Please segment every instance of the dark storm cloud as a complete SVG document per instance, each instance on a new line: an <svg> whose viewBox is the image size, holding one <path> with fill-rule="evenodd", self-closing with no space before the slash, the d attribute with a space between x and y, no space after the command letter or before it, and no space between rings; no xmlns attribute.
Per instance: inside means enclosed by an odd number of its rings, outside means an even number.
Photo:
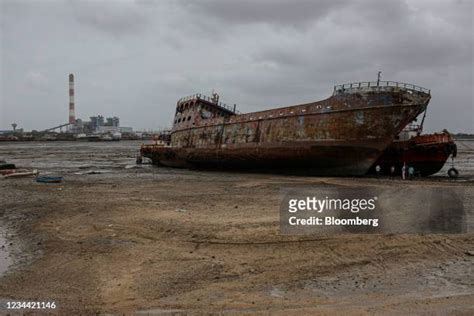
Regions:
<svg viewBox="0 0 474 316"><path fill-rule="evenodd" d="M7 128L13 120L27 128L45 128L64 121L67 116L67 73L76 73L76 113L84 119L98 113L121 116L123 123L140 128L154 128L170 124L176 100L182 96L196 92L209 93L214 87L220 94L223 101L231 104L237 103L241 111L253 111L275 106L311 101L330 96L334 84L355 81L374 80L378 71L382 71L383 79L415 83L433 90L427 119L428 132L445 128L455 131L474 131L474 112L472 108L473 72L473 45L472 2L459 0L445 1L422 0L404 1L311 1L271 0L251 1L185 0L173 1L129 0L107 1L26 1L0 0L2 24L0 34L3 45L1 59L0 129Z"/></svg>
<svg viewBox="0 0 474 316"><path fill-rule="evenodd" d="M223 23L237 24L256 23L266 23L278 25L301 26L315 21L323 17L329 12L347 4L348 0L322 0L318 1L310 0L296 0L292 1L282 0L262 0L258 1L248 0L232 1L210 0L199 1L185 0L181 2L184 8L193 14L199 17L214 18L219 20Z"/></svg>

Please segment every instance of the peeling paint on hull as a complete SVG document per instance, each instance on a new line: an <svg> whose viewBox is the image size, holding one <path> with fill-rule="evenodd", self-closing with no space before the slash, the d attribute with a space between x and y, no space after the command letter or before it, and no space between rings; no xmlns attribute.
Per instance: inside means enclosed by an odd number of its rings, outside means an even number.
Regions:
<svg viewBox="0 0 474 316"><path fill-rule="evenodd" d="M429 94L422 92L416 92L397 88L340 92L323 101L245 114L236 114L209 101L195 96L178 101L176 114L169 147L142 147L142 155L150 158L157 164L174 167L269 169L302 169L309 174L320 175L364 175L400 131L426 108L430 98Z"/></svg>
<svg viewBox="0 0 474 316"><path fill-rule="evenodd" d="M233 149L217 152L200 149L194 150L185 149L163 148L156 150L149 157L158 164L173 167L198 168L239 169L295 170L299 169L310 175L360 175L371 166L380 154L379 150L365 147L349 146L332 146L312 145L307 147L300 146L293 153L286 147L267 148L250 150L246 149Z"/></svg>

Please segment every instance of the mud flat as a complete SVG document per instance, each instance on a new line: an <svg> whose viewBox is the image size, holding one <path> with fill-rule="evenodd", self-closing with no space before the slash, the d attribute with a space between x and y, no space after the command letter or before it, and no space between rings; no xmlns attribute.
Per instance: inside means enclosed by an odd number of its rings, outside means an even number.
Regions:
<svg viewBox="0 0 474 316"><path fill-rule="evenodd" d="M0 224L0 276L7 271L7 270L11 263L11 258L8 251L9 245L7 241L6 235L6 231L2 225L1 221Z"/></svg>
<svg viewBox="0 0 474 316"><path fill-rule="evenodd" d="M59 184L39 184L30 179L0 180L0 215L11 233L6 240L20 248L12 253L15 260L0 280L0 298L18 301L55 301L61 314L135 312L155 314L189 312L232 312L253 314L336 313L472 314L474 297L474 233L467 228L456 234L404 234L400 235L352 234L325 236L282 236L279 231L280 189L287 186L411 187L460 188L467 206L466 212L472 215L474 181L471 174L458 166L463 178L453 181L440 175L427 179L408 181L368 178L326 178L247 173L210 172L160 168L147 165L135 168L134 161L140 142L119 142L115 143L13 143L0 146L0 157L22 166L39 168L45 174L61 174L66 180ZM461 155L473 155L468 147Z"/></svg>

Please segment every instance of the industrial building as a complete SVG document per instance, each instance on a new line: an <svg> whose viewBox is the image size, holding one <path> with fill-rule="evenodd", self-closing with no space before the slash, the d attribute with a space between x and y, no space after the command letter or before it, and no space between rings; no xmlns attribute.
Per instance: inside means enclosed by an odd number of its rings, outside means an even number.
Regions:
<svg viewBox="0 0 474 316"><path fill-rule="evenodd" d="M90 134L103 133L120 133L133 132L133 129L128 127L120 127L120 120L117 116L105 118L101 114L96 116L91 116L89 121L83 121L80 119L75 120L75 124L73 126L74 132Z"/></svg>
<svg viewBox="0 0 474 316"><path fill-rule="evenodd" d="M93 116L90 117L90 121L84 121L80 119L76 119L75 112L75 95L74 74L69 74L69 123L68 132L75 134L110 134L129 133L133 133L133 129L130 127L120 127L120 121L119 117L114 116L105 118L101 115Z"/></svg>

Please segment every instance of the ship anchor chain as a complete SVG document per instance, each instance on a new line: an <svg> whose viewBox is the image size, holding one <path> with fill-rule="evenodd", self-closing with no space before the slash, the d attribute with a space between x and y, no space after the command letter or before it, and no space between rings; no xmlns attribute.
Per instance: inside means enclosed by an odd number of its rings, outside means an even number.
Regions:
<svg viewBox="0 0 474 316"><path fill-rule="evenodd" d="M459 172L454 166L454 159L456 156L457 149L456 146L451 154L451 168L447 171L449 177L454 179L459 177Z"/></svg>

